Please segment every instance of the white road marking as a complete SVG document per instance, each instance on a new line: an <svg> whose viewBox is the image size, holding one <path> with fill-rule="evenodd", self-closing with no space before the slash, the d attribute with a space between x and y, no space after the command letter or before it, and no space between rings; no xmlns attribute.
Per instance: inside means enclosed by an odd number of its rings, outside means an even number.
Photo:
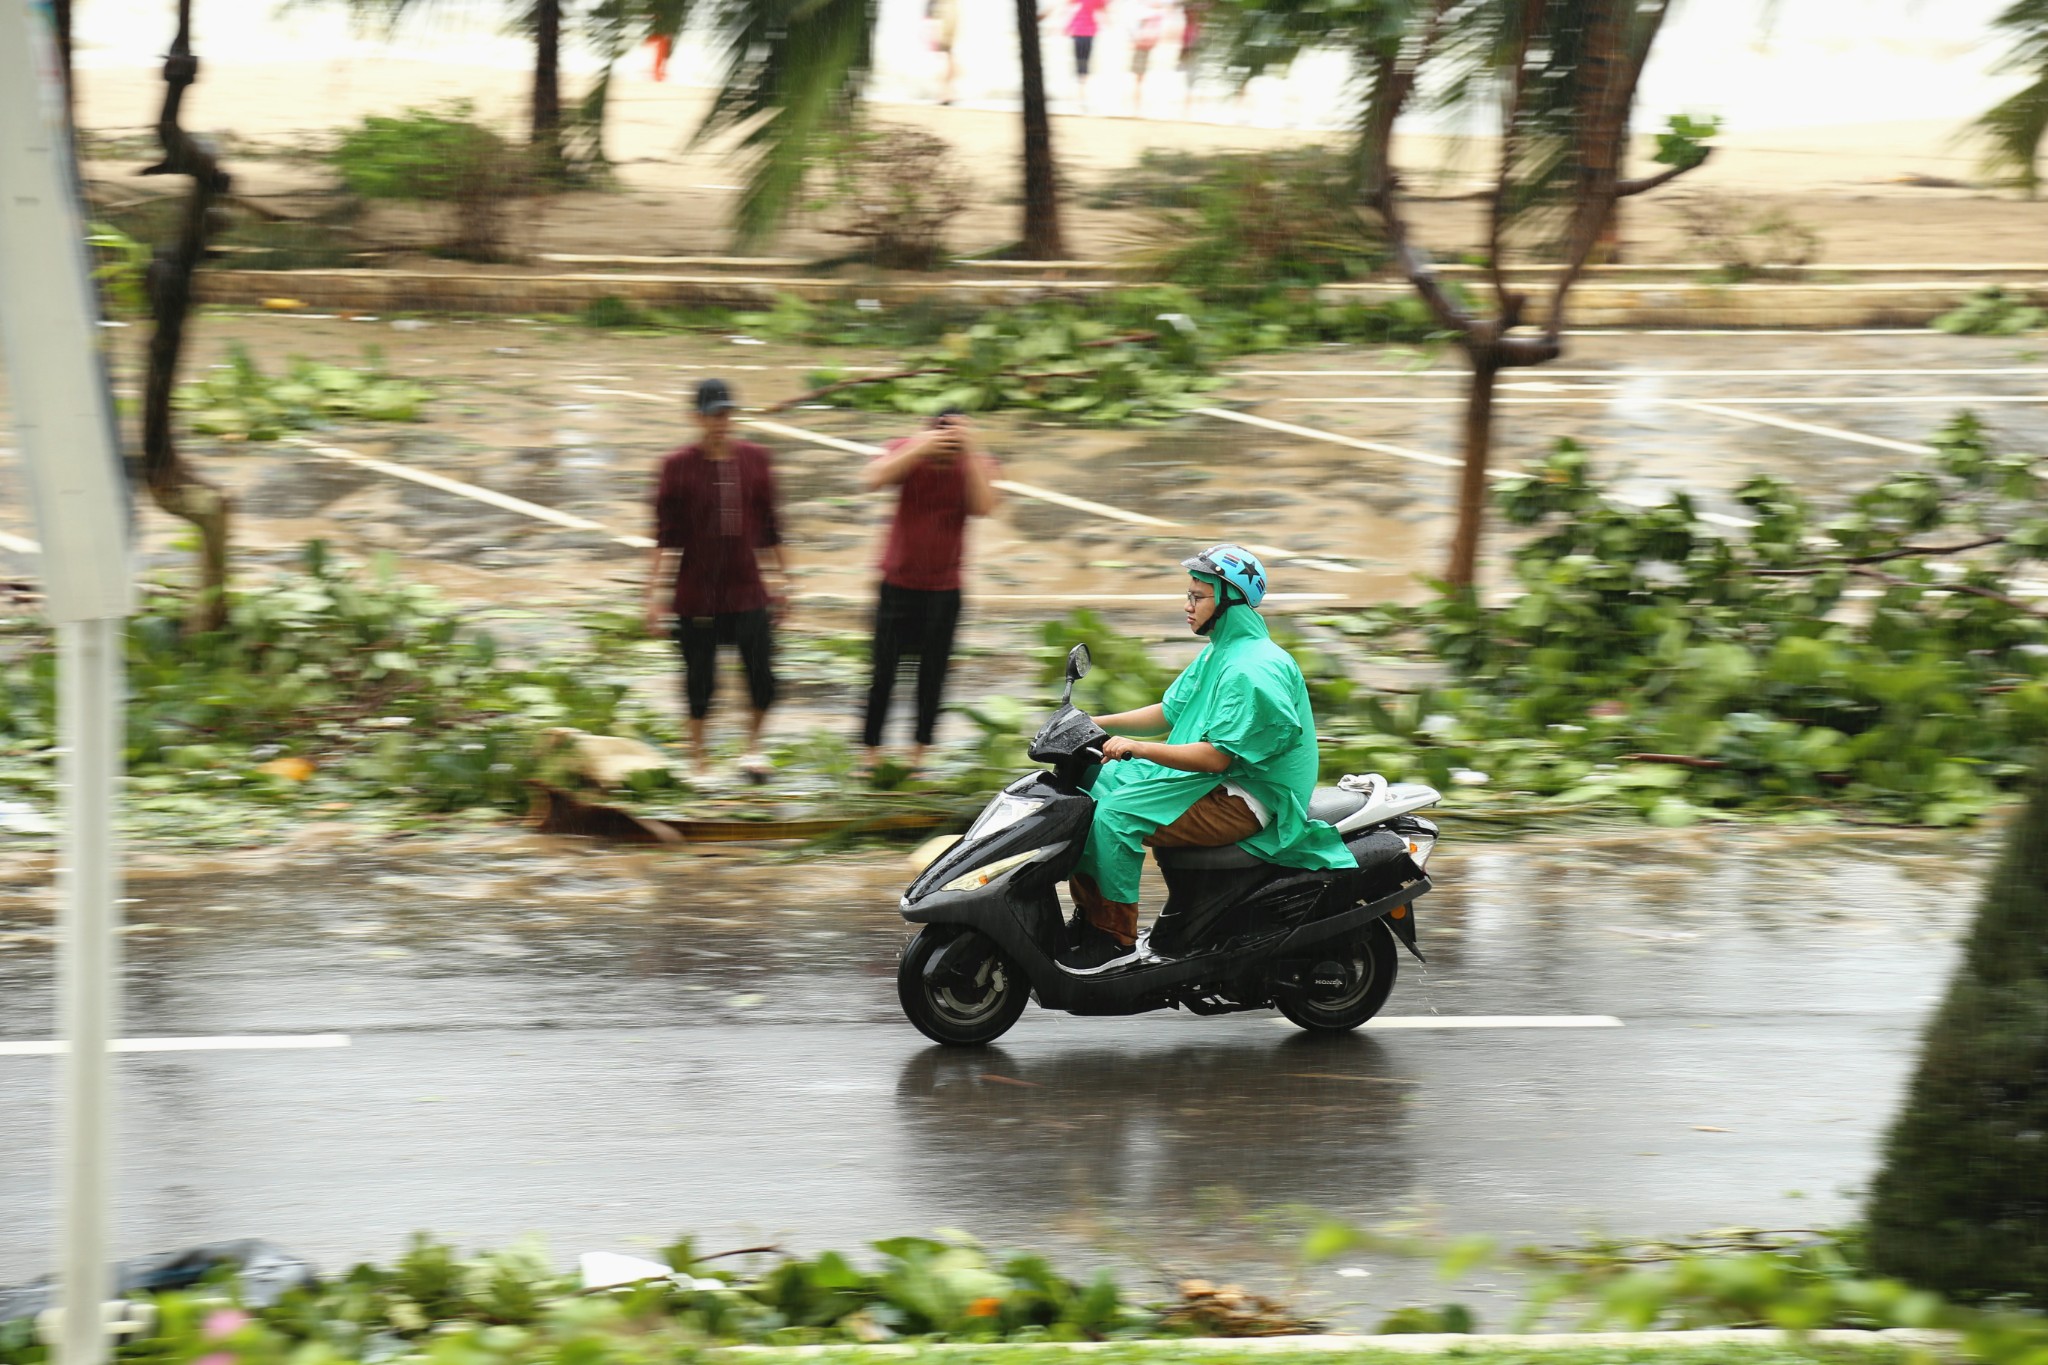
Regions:
<svg viewBox="0 0 2048 1365"><path fill-rule="evenodd" d="M994 480L992 486L1005 492L1128 524L1168 529L1184 529L1184 523L1138 513L1012 480ZM745 424L786 438L869 456L882 454L881 447L824 435L766 419L741 419ZM1292 566L1337 573L1357 573L1356 567L1304 556L1280 547L1268 546L1246 546L1255 553L1289 561ZM1100 600L1127 600L1111 597Z"/></svg>
<svg viewBox="0 0 2048 1365"><path fill-rule="evenodd" d="M1771 426L1909 454L1924 455L1935 453L1930 446L1868 435L1835 427L1797 421L1759 412L1748 412L1720 403L1710 403L1691 400L1673 400L1672 405L1733 420Z"/></svg>
<svg viewBox="0 0 2048 1365"><path fill-rule="evenodd" d="M1175 529L1180 528L1183 523L1132 512L1011 480L994 480L992 486L1006 492L1129 524ZM1269 553L1292 557L1288 552L1266 547Z"/></svg>
<svg viewBox="0 0 2048 1365"><path fill-rule="evenodd" d="M351 1046L350 1035L329 1033L300 1035L254 1035L132 1038L112 1040L110 1051L121 1053L146 1053L297 1050L347 1048ZM58 1056L68 1050L68 1044L61 1040L38 1040L32 1041L0 1042L0 1056Z"/></svg>
<svg viewBox="0 0 2048 1365"><path fill-rule="evenodd" d="M1265 429L1408 459L1453 469L1462 467L1463 461L1430 453L1296 425L1224 408L1204 407L1190 410L1196 414L1258 427Z"/></svg>
<svg viewBox="0 0 2048 1365"><path fill-rule="evenodd" d="M1932 404L2048 404L2048 395L1968 395L1758 396L1717 398L1713 401L1733 406L1784 405L1810 406ZM1524 396L1508 394L1495 398L1496 405L1610 406L1620 404L1651 405L1684 405L1688 400L1650 395L1618 395L1595 397ZM1439 406L1462 405L1467 401L1464 395L1368 396L1285 397L1263 400L1303 404L1391 406Z"/></svg>
<svg viewBox="0 0 2048 1365"><path fill-rule="evenodd" d="M2048 376L2048 367L1894 369L1890 368L1811 369L1567 369L1544 366L1530 370L1532 377L1558 377L1603 379L1665 377L1712 377L1745 378L1809 377ZM1470 372L1458 368L1419 370L1248 370L1226 371L1226 377L1329 377L1409 380L1419 378L1468 379Z"/></svg>
<svg viewBox="0 0 2048 1365"><path fill-rule="evenodd" d="M1369 1029L1402 1030L1538 1029L1622 1028L1624 1022L1613 1016L1530 1015L1526 1016L1429 1016L1381 1016L1370 1020L1363 1026Z"/></svg>
<svg viewBox="0 0 2048 1365"><path fill-rule="evenodd" d="M1777 329L1755 328L1618 328L1563 329L1559 335L1569 337L1608 337L1620 335L1666 336L1811 337L1843 336L1932 337L1937 334L1918 328L1787 328Z"/></svg>
<svg viewBox="0 0 2048 1365"><path fill-rule="evenodd" d="M1222 418L1305 438L1363 449L1442 467L1457 469L1463 468L1463 460L1381 443L1367 442L1325 430L1286 423L1220 408L1193 409L1197 414ZM1700 512L1695 514L1700 521L1735 529L1752 529L1757 523L1751 520L1713 512ZM1622 498L1616 495L1618 500L1640 507L1658 506L1655 501L1642 498ZM1490 477L1496 482L1519 476L1518 469L1493 472Z"/></svg>
<svg viewBox="0 0 2048 1365"><path fill-rule="evenodd" d="M599 532L615 543L635 548L650 548L655 543L646 537L613 533L601 523L431 472L361 454L343 447L322 444L299 438L285 438L287 443L299 446L325 458L349 463L477 501L567 529Z"/></svg>

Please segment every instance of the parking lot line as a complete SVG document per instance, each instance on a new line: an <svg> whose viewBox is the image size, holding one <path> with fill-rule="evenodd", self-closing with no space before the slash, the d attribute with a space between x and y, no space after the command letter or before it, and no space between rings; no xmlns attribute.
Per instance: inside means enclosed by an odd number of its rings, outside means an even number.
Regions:
<svg viewBox="0 0 2048 1365"><path fill-rule="evenodd" d="M1195 414L1355 448L1453 469L1462 467L1462 461L1435 454L1301 426L1230 409L1215 407L1190 409Z"/></svg>
<svg viewBox="0 0 2048 1365"><path fill-rule="evenodd" d="M288 437L283 440L325 458L348 463L464 497L567 529L598 532L605 535L615 543L635 548L651 548L654 542L646 537L614 533L601 523L438 474L370 456L342 447L323 444L300 438Z"/></svg>
<svg viewBox="0 0 2048 1365"><path fill-rule="evenodd" d="M1909 454L1923 455L1935 453L1930 446L1868 435L1839 428L1778 417L1768 413L1744 411L1723 403L1712 403L1693 400L1671 400L1671 405L1733 420L1771 426Z"/></svg>

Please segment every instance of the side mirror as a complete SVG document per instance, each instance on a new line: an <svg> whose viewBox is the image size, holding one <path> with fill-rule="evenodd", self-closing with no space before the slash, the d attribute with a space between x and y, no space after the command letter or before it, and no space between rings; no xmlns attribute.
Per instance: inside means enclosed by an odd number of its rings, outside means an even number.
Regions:
<svg viewBox="0 0 2048 1365"><path fill-rule="evenodd" d="M1072 649L1067 658L1065 670L1065 682L1061 696L1061 706L1071 705L1071 698L1076 682L1087 674L1091 666L1091 655L1085 644L1077 644Z"/></svg>

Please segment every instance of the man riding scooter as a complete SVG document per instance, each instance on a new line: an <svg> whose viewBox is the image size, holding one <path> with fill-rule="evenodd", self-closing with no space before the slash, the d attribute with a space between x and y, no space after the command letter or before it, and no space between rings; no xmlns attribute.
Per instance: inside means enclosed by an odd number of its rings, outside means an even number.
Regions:
<svg viewBox="0 0 2048 1365"><path fill-rule="evenodd" d="M1095 803L1090 835L1070 886L1077 910L1074 940L1058 962L1069 973L1092 976L1141 959L1136 920L1144 848L1212 847L1238 843L1265 862L1309 870L1354 867L1356 861L1335 829L1306 815L1320 767L1313 718L1304 677L1292 657L1274 642L1257 608L1267 592L1267 578L1260 560L1240 546L1221 544L1182 562L1191 575L1185 620L1208 644L1156 705L1095 719L1106 732L1168 735L1164 741L1114 737L1103 745L1104 766L1096 770L1089 791Z"/></svg>

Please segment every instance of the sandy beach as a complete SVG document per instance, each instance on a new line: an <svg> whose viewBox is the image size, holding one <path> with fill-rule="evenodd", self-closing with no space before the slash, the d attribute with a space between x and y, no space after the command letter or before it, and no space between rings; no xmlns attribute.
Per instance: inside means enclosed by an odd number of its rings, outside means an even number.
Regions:
<svg viewBox="0 0 2048 1365"><path fill-rule="evenodd" d="M1624 223L1627 260L1645 263L1700 260L1701 248L1684 231L1686 202L1719 196L1748 216L1776 209L1817 235L1822 264L2001 264L2048 260L2048 207L1975 186L1976 150L1958 140L1965 119L1952 115L1825 125L1750 127L1756 118L1785 111L1781 97L1752 94L1749 115L1732 114L1712 162L1671 189L1630 202ZM188 102L188 126L275 148L310 145L364 116L465 98L510 134L520 131L529 76L517 63L521 45L501 34L378 43L339 37L327 22L260 49L222 37L229 59L208 59ZM535 207L521 242L527 251L669 255L718 253L732 246L726 226L740 172L725 146L690 146L710 94L703 85L652 81L644 52L620 63L607 141L620 183L616 193L561 195ZM1075 105L1056 47L1050 54L1056 154L1070 185L1078 191L1113 179L1149 148L1245 151L1344 143L1342 85L1312 68L1255 88L1233 106L1222 91L1204 91L1191 119L1058 113ZM965 93L988 96L947 108L921 96L915 64L877 75L873 116L929 130L948 140L975 192L951 234L956 252L979 252L1016 239L1019 120L988 73ZM1444 197L1414 207L1422 238L1445 256L1482 242L1478 205L1453 197L1481 183L1487 141L1416 133L1403 138L1398 157L1417 188ZM81 122L103 136L142 134L155 118L160 76L133 50L100 44L81 53ZM1068 195L1070 252L1090 260L1115 256L1148 230L1142 212L1092 210ZM245 192L272 195L319 186L321 172L270 158L245 158L232 166ZM847 244L813 219L792 224L765 252L809 256L838 254ZM1954 75L1982 59L1962 40L1925 55L1917 72ZM366 226L370 236L401 242L417 236L417 218L387 212ZM1962 95L1923 90L1893 103L1905 112L1956 108ZM102 158L91 173L117 186L144 162ZM1149 100L1148 111L1178 113L1178 96L1170 87ZM974 71L1000 72L1003 52L976 53ZM570 66L564 100L575 98L590 77ZM328 55L279 61L259 54L287 49ZM1665 79L1668 104L1691 89L1684 80ZM1121 98L1107 85L1090 98L1101 108ZM1839 109L1868 112L1872 100L1843 98ZM700 52L678 71L701 75L707 60ZM489 60L453 61L446 54L472 52ZM1320 107L1308 107L1303 91L1322 91ZM129 180L139 195L159 185Z"/></svg>

